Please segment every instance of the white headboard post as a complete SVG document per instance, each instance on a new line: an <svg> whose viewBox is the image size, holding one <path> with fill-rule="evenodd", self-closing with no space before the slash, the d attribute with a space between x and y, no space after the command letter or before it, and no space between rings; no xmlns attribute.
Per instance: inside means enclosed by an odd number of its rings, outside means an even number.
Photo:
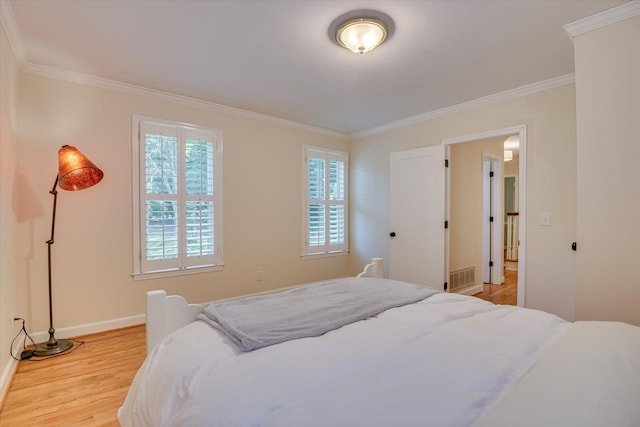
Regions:
<svg viewBox="0 0 640 427"><path fill-rule="evenodd" d="M176 295L167 296L166 292L162 290L147 291L146 337L147 341L147 355L151 352L160 341L167 335L183 326L196 320L198 314L202 312L205 307L195 304L189 304L182 296Z"/></svg>
<svg viewBox="0 0 640 427"><path fill-rule="evenodd" d="M372 258L372 262L366 265L361 273L358 274L357 277L375 277L382 278L384 275L383 258Z"/></svg>
<svg viewBox="0 0 640 427"><path fill-rule="evenodd" d="M148 356L150 352L165 335L166 292L162 290L147 291L146 333L147 351Z"/></svg>

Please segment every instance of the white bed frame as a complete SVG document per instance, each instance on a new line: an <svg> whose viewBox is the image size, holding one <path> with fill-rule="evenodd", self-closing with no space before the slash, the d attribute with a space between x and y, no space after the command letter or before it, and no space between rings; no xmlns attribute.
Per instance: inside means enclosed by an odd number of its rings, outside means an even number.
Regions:
<svg viewBox="0 0 640 427"><path fill-rule="evenodd" d="M170 333L196 320L198 314L204 310L204 305L196 304L188 304L183 296L175 295L168 296L164 290L147 291L146 332L147 356L163 338ZM372 258L371 262L365 266L362 272L357 275L357 277L383 277L383 258Z"/></svg>

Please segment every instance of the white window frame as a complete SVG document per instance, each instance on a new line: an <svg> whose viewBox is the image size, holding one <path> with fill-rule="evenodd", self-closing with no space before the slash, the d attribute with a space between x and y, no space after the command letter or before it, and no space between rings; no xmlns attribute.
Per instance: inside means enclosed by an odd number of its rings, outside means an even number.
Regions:
<svg viewBox="0 0 640 427"><path fill-rule="evenodd" d="M349 156L347 152L340 151L305 145L302 151L302 205L302 257L309 258L344 255L348 254L349 247ZM319 201L309 199L309 157L314 158L320 158L326 161L335 160L344 162L344 181L343 185L344 193L343 201L329 200ZM325 204L325 245L321 246L311 246L308 244L309 240L309 204ZM336 204L344 206L344 242L337 245L333 245L329 244L329 211L328 206ZM325 194L328 198L329 190L328 185L330 168L325 166Z"/></svg>
<svg viewBox="0 0 640 427"><path fill-rule="evenodd" d="M223 266L222 200L222 168L223 164L222 153L222 131L184 123L159 119L137 115L133 115L132 124L132 164L133 226L133 276L135 280L141 280L221 270ZM186 256L184 229L179 232L179 255L177 259L168 262L162 261L153 266L143 259L145 248L145 216L144 205L146 197L144 172L145 174L145 142L141 133L141 127L174 127L177 138L183 141L188 134L205 134L212 139L214 146L214 194L212 199L214 212L214 255L209 255L202 257ZM185 161L184 156L184 149L178 141L178 194L174 197L178 202L179 207L185 205L187 201L193 200L194 196L187 195L182 183L180 176L184 174ZM183 209L179 209L179 224L185 224L186 216Z"/></svg>

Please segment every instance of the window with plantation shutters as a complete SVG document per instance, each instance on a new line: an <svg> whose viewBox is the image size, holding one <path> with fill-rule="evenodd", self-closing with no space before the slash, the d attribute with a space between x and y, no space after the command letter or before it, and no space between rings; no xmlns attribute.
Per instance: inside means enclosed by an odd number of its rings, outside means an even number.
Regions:
<svg viewBox="0 0 640 427"><path fill-rule="evenodd" d="M348 154L344 152L332 151L314 147L304 147L303 154L304 209L303 234L304 238L303 249L303 255L321 255L344 252L348 252L348 201L347 189L348 177Z"/></svg>
<svg viewBox="0 0 640 427"><path fill-rule="evenodd" d="M134 168L136 172L134 186L134 230L135 239L134 262L135 274L173 273L191 271L197 268L213 268L222 266L222 212L221 208L222 134L217 130L141 117L134 117Z"/></svg>

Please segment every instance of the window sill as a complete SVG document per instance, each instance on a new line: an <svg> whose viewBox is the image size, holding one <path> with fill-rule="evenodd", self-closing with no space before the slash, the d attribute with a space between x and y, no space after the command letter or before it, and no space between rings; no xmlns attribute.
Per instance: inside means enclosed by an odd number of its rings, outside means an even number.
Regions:
<svg viewBox="0 0 640 427"><path fill-rule="evenodd" d="M171 277L183 276L188 275L205 273L224 270L224 265L213 265L215 266L198 267L194 267L179 269L175 269L159 271L155 271L142 273L136 273L132 274L134 281L147 280L162 278Z"/></svg>
<svg viewBox="0 0 640 427"><path fill-rule="evenodd" d="M308 260L321 258L325 258L343 256L349 255L349 251L338 251L340 252L321 253L317 254L313 254L303 255L301 256L303 260Z"/></svg>

